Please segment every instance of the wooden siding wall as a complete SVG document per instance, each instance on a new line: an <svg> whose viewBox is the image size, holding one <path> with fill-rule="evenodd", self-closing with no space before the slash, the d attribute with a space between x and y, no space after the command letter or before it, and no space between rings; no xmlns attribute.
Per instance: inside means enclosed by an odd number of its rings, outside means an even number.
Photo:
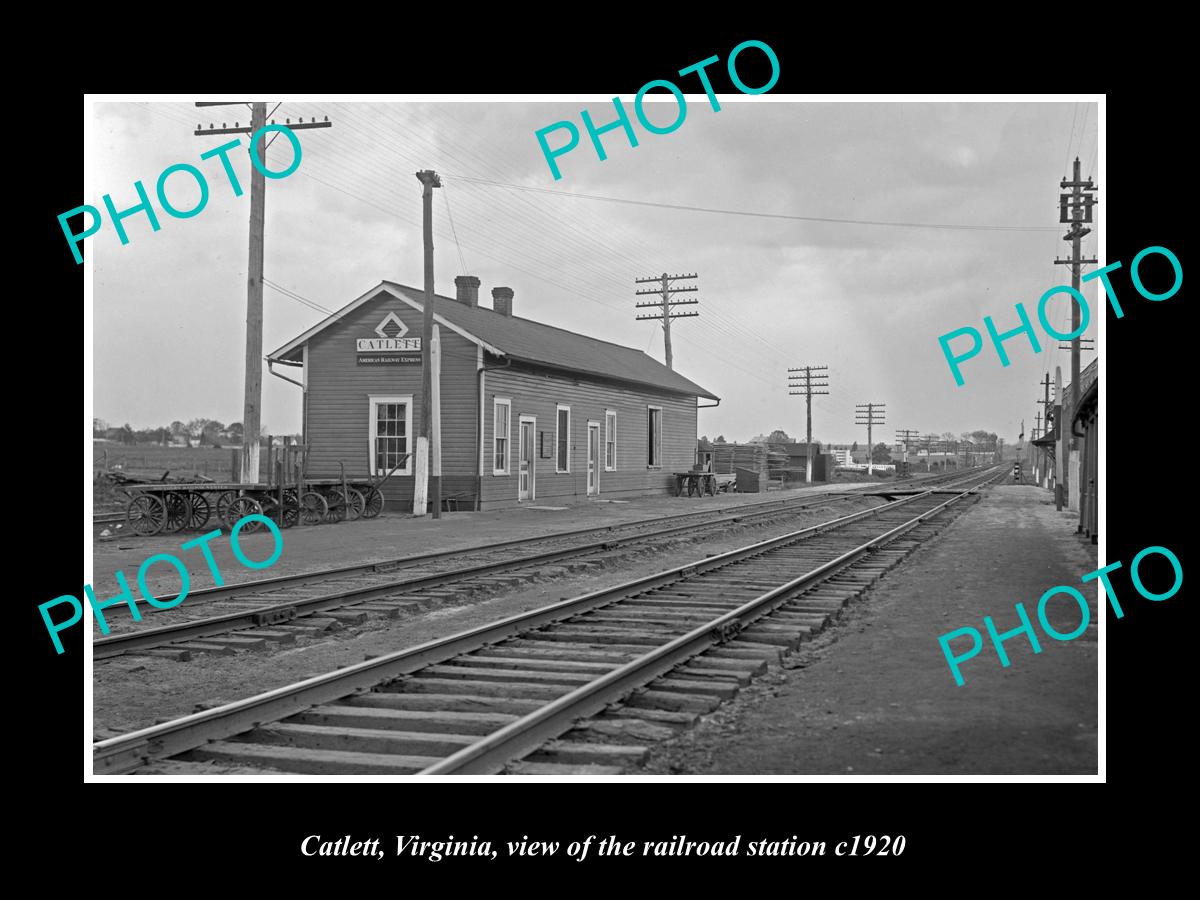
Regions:
<svg viewBox="0 0 1200 900"><path fill-rule="evenodd" d="M600 423L599 488L601 498L665 492L674 488L673 472L690 470L695 463L697 432L696 399L615 384L514 365L510 368L487 371L484 387L485 445L482 499L484 509L518 505L518 424L521 416L536 416L536 432L545 432L552 449L550 458L540 458L534 440L536 503L586 498L587 421ZM495 398L511 398L509 476L492 475L492 445L494 402ZM570 473L556 473L556 405L570 405ZM662 467L647 468L647 406L662 406ZM617 412L616 471L604 471L606 409Z"/></svg>
<svg viewBox="0 0 1200 900"><path fill-rule="evenodd" d="M383 299L369 302L313 338L309 343L307 380L306 441L310 447L308 475L313 478L337 477L339 461L345 463L347 477L360 478L371 473L369 399L372 395L413 395L412 430L409 436L409 453L415 452L421 409L421 365L357 365L356 339L377 337L375 329L390 311L408 326L408 338L421 335L421 313L388 294ZM473 508L477 481L477 422L478 418L477 345L441 325L442 366L441 375L442 497L461 495L460 508ZM414 476L395 474L384 485L387 512L411 511Z"/></svg>

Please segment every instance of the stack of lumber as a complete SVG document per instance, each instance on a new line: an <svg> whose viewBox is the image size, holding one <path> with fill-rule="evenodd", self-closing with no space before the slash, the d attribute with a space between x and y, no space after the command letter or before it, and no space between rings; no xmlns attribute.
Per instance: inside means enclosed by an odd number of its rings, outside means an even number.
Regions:
<svg viewBox="0 0 1200 900"><path fill-rule="evenodd" d="M785 476L785 471L790 467L790 457L781 445L767 444L765 449L766 460L768 477L773 480L782 480Z"/></svg>
<svg viewBox="0 0 1200 900"><path fill-rule="evenodd" d="M733 474L736 467L766 473L768 465L768 455L766 447L761 444L716 443L712 445L713 461L713 472L721 474Z"/></svg>

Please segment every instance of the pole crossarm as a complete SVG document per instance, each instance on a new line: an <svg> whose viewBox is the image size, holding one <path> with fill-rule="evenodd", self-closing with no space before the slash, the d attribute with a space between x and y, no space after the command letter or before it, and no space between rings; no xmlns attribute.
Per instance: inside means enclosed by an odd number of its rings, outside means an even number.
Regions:
<svg viewBox="0 0 1200 900"><path fill-rule="evenodd" d="M635 309L645 309L652 308L658 311L653 314L636 315L635 319L641 321L648 320L661 321L664 335L665 360L668 368L673 369L673 350L671 338L671 323L673 319L699 316L698 312L687 312L677 311L675 307L695 305L700 301L696 299L671 299L675 294L698 291L699 287L692 285L674 285L673 281L692 279L698 277L695 273L670 275L665 272L657 276L634 279L635 284L657 284L658 288L646 290L635 290L635 296L658 296L657 301L635 303Z"/></svg>

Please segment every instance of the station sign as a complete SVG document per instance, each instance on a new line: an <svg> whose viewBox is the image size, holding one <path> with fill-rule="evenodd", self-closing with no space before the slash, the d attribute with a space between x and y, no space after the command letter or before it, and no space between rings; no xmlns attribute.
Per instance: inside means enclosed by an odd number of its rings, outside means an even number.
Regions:
<svg viewBox="0 0 1200 900"><path fill-rule="evenodd" d="M405 337L392 338L384 337L382 338L361 338L356 340L356 350L361 353L367 352L384 353L415 352L419 354L421 349L421 337L415 337L411 338Z"/></svg>
<svg viewBox="0 0 1200 900"><path fill-rule="evenodd" d="M375 329L376 337L356 339L357 365L420 365L422 342L421 337L407 337L408 328L394 313L389 312Z"/></svg>
<svg viewBox="0 0 1200 900"><path fill-rule="evenodd" d="M358 365L421 365L421 353L359 353L356 360Z"/></svg>

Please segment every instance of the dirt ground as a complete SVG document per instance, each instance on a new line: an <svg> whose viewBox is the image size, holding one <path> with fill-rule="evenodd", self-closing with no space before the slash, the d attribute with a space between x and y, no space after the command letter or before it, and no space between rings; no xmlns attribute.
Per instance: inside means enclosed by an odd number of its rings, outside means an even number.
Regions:
<svg viewBox="0 0 1200 900"><path fill-rule="evenodd" d="M274 651L248 651L229 656L202 654L184 663L150 656L124 656L96 662L93 668L93 735L102 739L256 694L367 659L447 636L513 614L658 571L845 514L878 502L864 499L851 504L818 507L766 526L730 526L715 539L710 531L695 539L647 544L636 552L622 553L618 562L596 572L523 583L484 600L450 601L431 609L404 614L399 619L377 619ZM384 535L391 529L412 531L434 546L440 546L429 534L442 526L444 546L484 544L487 533L512 536L513 525L494 514L472 514L483 518L484 527L474 531L463 513L434 523L400 519L291 530L284 535L312 541L322 560L332 549L318 542L323 530L340 541L349 540L330 561L343 562L369 558L376 549L381 559L395 552L382 544L355 545L349 535ZM609 514L605 510L581 509L569 518L540 519L531 515L525 525L555 523L555 532L601 519L646 518L651 512L643 506L638 515ZM733 495L730 504L755 495ZM155 613L148 613L144 623L154 625ZM138 547L139 559L152 551ZM699 508L698 500L680 510Z"/></svg>
<svg viewBox="0 0 1200 900"><path fill-rule="evenodd" d="M1046 492L1036 487L1009 484L995 487L929 545L921 548L856 602L844 619L692 729L655 748L646 766L648 773L735 774L1093 774L1097 773L1098 669L1096 590L1080 585L1080 576L1097 568L1095 547L1074 533L1076 514L1056 511ZM1089 599L1090 625L1078 639L1066 642L1049 639L1037 626L1036 605L1044 591L1059 584L1075 586ZM938 641L939 635L969 625L983 633L984 650L961 666L965 685L956 686ZM984 630L983 616L992 615L999 633L1020 625L1013 603L1021 601L1036 629L1042 652L1036 656L1023 634L1005 642L1011 666L1002 668ZM1061 633L1074 631L1082 614L1073 599L1060 596L1048 604L1048 620ZM951 647L970 645L962 638Z"/></svg>

